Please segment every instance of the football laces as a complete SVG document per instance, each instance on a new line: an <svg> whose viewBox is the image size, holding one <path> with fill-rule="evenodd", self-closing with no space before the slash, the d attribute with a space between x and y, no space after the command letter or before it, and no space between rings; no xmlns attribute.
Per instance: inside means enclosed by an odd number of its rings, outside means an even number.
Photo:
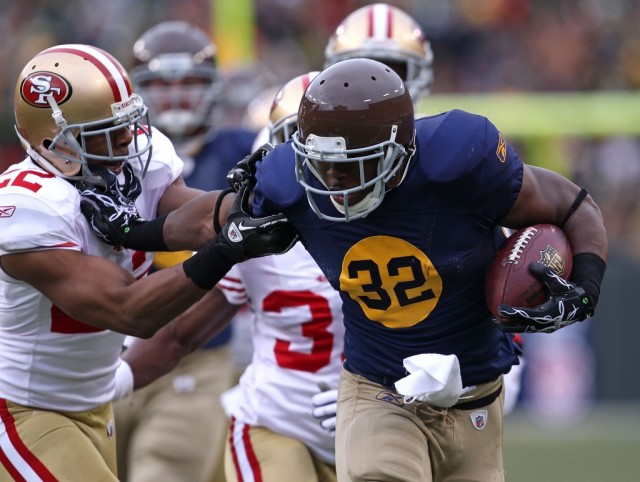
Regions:
<svg viewBox="0 0 640 482"><path fill-rule="evenodd" d="M507 259L507 263L514 264L518 264L519 261L529 240L533 237L537 229L533 227L529 227L523 231L517 240Z"/></svg>

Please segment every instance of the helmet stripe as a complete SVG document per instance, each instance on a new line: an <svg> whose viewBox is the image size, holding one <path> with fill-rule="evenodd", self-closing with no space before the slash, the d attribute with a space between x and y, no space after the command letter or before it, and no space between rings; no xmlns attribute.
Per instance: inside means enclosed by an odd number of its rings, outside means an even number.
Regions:
<svg viewBox="0 0 640 482"><path fill-rule="evenodd" d="M392 30L393 24L392 20L393 12L389 6L384 4L377 4L370 7L368 14L369 20L369 37L381 40L386 40L392 37L393 33Z"/></svg>
<svg viewBox="0 0 640 482"><path fill-rule="evenodd" d="M315 71L313 77L311 75L309 74L304 74L301 79L302 83L302 88L303 92L306 91L306 90L310 83L312 79L314 76L315 78Z"/></svg>
<svg viewBox="0 0 640 482"><path fill-rule="evenodd" d="M113 93L115 101L118 102L128 98L132 93L132 89L125 72L122 66L112 56L100 49L91 46L79 44L67 44L53 47L42 52L39 55L47 53L58 52L68 53L82 57L93 64L105 77Z"/></svg>

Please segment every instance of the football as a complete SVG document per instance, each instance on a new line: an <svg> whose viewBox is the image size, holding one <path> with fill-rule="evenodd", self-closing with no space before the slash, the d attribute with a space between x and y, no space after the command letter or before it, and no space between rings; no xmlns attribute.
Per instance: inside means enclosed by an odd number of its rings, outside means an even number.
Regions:
<svg viewBox="0 0 640 482"><path fill-rule="evenodd" d="M517 307L533 307L538 305L546 299L548 290L544 284L531 274L528 268L531 263L538 262L550 267L562 278L569 279L572 267L572 251L569 241L561 228L550 224L539 224L520 229L507 238L505 243L497 252L488 271L485 286L486 298L489 309L495 318L499 318L498 307L502 303Z"/></svg>

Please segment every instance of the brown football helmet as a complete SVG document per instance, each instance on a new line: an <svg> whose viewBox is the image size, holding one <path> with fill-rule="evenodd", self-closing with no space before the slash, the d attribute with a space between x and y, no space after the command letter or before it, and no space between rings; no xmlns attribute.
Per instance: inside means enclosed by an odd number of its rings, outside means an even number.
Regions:
<svg viewBox="0 0 640 482"><path fill-rule="evenodd" d="M334 221L347 221L364 217L380 205L387 189L386 183L395 175L413 153L415 136L413 102L402 79L387 65L371 59L355 58L339 62L325 69L316 76L307 88L301 101L298 113L298 129L293 136L297 179L305 189L310 205L319 217ZM318 168L321 163L355 163L359 163L360 180L357 186L343 190L329 190L322 181ZM328 196L343 216L339 217L321 212L313 196ZM377 162L377 175L369 180L364 176L364 162ZM367 192L367 197L356 205L348 205L349 194L361 191ZM343 204L337 204L334 198L344 198Z"/></svg>
<svg viewBox="0 0 640 482"><path fill-rule="evenodd" d="M217 124L218 105L222 83L217 64L217 49L209 36L203 31L184 21L168 21L157 24L142 34L133 46L133 64L131 75L137 90L149 107L154 125L170 137L176 145L203 139Z"/></svg>
<svg viewBox="0 0 640 482"><path fill-rule="evenodd" d="M102 183L88 170L87 163L118 163L136 159L140 162L141 174L145 174L151 155L151 135L147 110L140 96L133 92L131 79L121 64L108 53L93 46L78 44L67 44L52 47L40 52L28 62L20 74L15 88L14 107L17 134L28 155L46 170L58 176L70 179L80 179L90 183ZM126 155L116 155L111 140L111 133L129 125L135 137ZM92 136L105 136L108 155L99 155L87 152L86 141Z"/></svg>
<svg viewBox="0 0 640 482"><path fill-rule="evenodd" d="M326 67L344 59L360 57L373 59L384 63L394 69L406 84L415 104L420 97L428 94L433 80L433 53L429 42L426 38L423 30L413 18L398 8L382 3L378 3L357 9L345 18L331 37L325 51Z"/></svg>

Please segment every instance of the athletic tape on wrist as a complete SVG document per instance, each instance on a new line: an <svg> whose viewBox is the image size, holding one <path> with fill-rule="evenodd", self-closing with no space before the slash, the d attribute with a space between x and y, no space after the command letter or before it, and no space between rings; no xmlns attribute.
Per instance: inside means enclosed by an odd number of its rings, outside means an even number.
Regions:
<svg viewBox="0 0 640 482"><path fill-rule="evenodd" d="M216 244L215 239L182 263L183 269L187 277L191 279L193 283L201 289L210 290L222 279L235 263L222 253L222 249Z"/></svg>
<svg viewBox="0 0 640 482"><path fill-rule="evenodd" d="M590 253L581 253L573 256L573 266L570 281L575 283L584 288L587 293L591 298L594 306L597 304L600 292L600 288L606 268L606 262L596 254Z"/></svg>
<svg viewBox="0 0 640 482"><path fill-rule="evenodd" d="M126 234L126 248L142 251L167 251L167 247L164 240L163 229L167 216L166 214L157 218L130 226L129 230Z"/></svg>

